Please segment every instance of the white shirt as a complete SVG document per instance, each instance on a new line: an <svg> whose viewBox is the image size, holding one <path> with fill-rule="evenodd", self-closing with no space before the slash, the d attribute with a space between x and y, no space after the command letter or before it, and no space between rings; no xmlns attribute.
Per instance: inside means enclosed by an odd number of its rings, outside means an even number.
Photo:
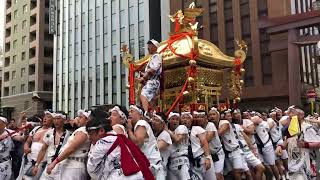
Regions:
<svg viewBox="0 0 320 180"><path fill-rule="evenodd" d="M170 150L172 143L172 141L170 135L167 131L163 130L159 135L157 138L157 142L158 141L162 140L168 144L169 144L169 145L166 150L162 151L160 151L161 156L164 164L165 166L167 165L170 154Z"/></svg>
<svg viewBox="0 0 320 180"><path fill-rule="evenodd" d="M210 143L209 141L209 146L211 153L212 154L217 153L217 152L221 147L222 149L222 145L219 137L218 132L214 124L215 123L209 122L208 123L206 127L206 131L208 132L212 132L211 131L215 134L215 137L211 139Z"/></svg>
<svg viewBox="0 0 320 180"><path fill-rule="evenodd" d="M259 137L264 145L264 147L272 145L272 141L268 139L271 137L269 137L269 133L268 133L270 130L268 123L266 121L262 121L259 125L256 126L256 132Z"/></svg>
<svg viewBox="0 0 320 180"><path fill-rule="evenodd" d="M188 132L188 128L184 125L180 125L175 129L174 133L176 134L185 135L188 137L179 144L173 143L172 147L171 148L171 156L169 157L174 158L179 157L183 155L188 155L188 147L189 141Z"/></svg>
<svg viewBox="0 0 320 180"><path fill-rule="evenodd" d="M227 120L220 120L219 123L219 128L223 126L221 125L228 124L229 128L229 130L222 135L221 138L225 148L228 151L232 151L236 149L236 148L240 146L239 145L238 140L237 140L232 127L229 121Z"/></svg>
<svg viewBox="0 0 320 180"><path fill-rule="evenodd" d="M79 147L78 147L76 151L69 155L69 157L76 157L83 158L87 157L89 150L90 146L90 142L89 138L87 138L87 140ZM75 135L80 132L84 133L87 137L88 137L88 134L85 127L81 127L77 129L76 129L68 139L65 145L62 147L60 152L62 152L69 147L73 140L74 141L75 139ZM77 161L65 159L62 163L63 163L71 167L81 167L85 168L83 163Z"/></svg>
<svg viewBox="0 0 320 180"><path fill-rule="evenodd" d="M54 142L54 136L53 131L54 133L54 128L49 130L45 133L45 134L43 138L43 142L47 145L48 145L47 152L47 160L48 164L52 162L52 159L55 154L56 150L56 149L58 145L55 145ZM66 130L65 138L64 139L63 144L65 144L65 143L69 137L70 135L70 131ZM62 149L61 147L60 151L61 153L61 149Z"/></svg>
<svg viewBox="0 0 320 180"><path fill-rule="evenodd" d="M270 134L273 142L275 143L279 141L281 138L282 140L282 136L280 126L278 126L278 125L272 118L268 118L267 121L269 124L273 124L273 126L270 130Z"/></svg>
<svg viewBox="0 0 320 180"><path fill-rule="evenodd" d="M130 176L124 176L124 175L121 169L121 164L120 157L121 153L120 148L118 145L107 157L106 155L109 150L117 138L116 136L107 136L103 138L99 140L98 140L96 144L90 148L90 151L88 155L87 170L92 179L101 180L105 180L112 179L116 180L133 179L140 179L138 178L133 178L135 177L139 177L143 178L142 173L140 172ZM113 130L111 134L116 134Z"/></svg>
<svg viewBox="0 0 320 180"><path fill-rule="evenodd" d="M202 155L203 153L204 155L204 150L202 149L200 139L198 137L199 135L204 134L205 134L206 131L201 127L199 126L193 126L191 130L190 139L191 143L192 151L194 158L196 158Z"/></svg>
<svg viewBox="0 0 320 180"><path fill-rule="evenodd" d="M140 126L145 127L148 138L145 138L144 143L140 148L141 150L146 156L150 162L150 164L156 165L160 160L161 162L161 156L159 150L157 146L157 141L153 133L151 126L144 120L139 120L136 124L134 128L134 131L136 131L137 127Z"/></svg>

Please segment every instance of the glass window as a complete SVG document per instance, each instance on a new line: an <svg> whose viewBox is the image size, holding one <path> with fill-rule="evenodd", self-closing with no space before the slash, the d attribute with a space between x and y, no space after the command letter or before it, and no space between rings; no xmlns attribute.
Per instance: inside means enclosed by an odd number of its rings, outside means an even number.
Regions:
<svg viewBox="0 0 320 180"><path fill-rule="evenodd" d="M100 24L101 20L96 20L96 24L95 33L96 35L100 35Z"/></svg>
<svg viewBox="0 0 320 180"><path fill-rule="evenodd" d="M130 25L134 24L134 14L133 7L130 7L129 10L129 23Z"/></svg>
<svg viewBox="0 0 320 180"><path fill-rule="evenodd" d="M112 45L113 45L117 44L116 31L112 31L112 38L111 36L112 40Z"/></svg>
<svg viewBox="0 0 320 180"><path fill-rule="evenodd" d="M138 20L140 21L144 20L144 14L145 16L144 11L144 3L139 3L138 8Z"/></svg>
<svg viewBox="0 0 320 180"><path fill-rule="evenodd" d="M107 20L109 19L105 18L103 20L103 28L104 34L107 34L108 32L108 21Z"/></svg>
<svg viewBox="0 0 320 180"><path fill-rule="evenodd" d="M120 10L124 10L126 5L126 1L129 1L127 0L120 0Z"/></svg>
<svg viewBox="0 0 320 180"><path fill-rule="evenodd" d="M100 80L96 80L96 95L99 96L100 94Z"/></svg>
<svg viewBox="0 0 320 180"><path fill-rule="evenodd" d="M111 3L111 13L114 14L116 13L116 4L115 0L112 0Z"/></svg>
<svg viewBox="0 0 320 180"><path fill-rule="evenodd" d="M121 28L120 31L120 41L121 43L125 42L126 38L125 33L125 28Z"/></svg>
<svg viewBox="0 0 320 180"><path fill-rule="evenodd" d="M25 19L22 23L22 28L23 30L26 26L27 21Z"/></svg>
<svg viewBox="0 0 320 180"><path fill-rule="evenodd" d="M125 24L127 16L126 17L125 11L121 11L120 14L120 26L121 28L125 27Z"/></svg>
<svg viewBox="0 0 320 180"><path fill-rule="evenodd" d="M17 57L18 56L14 55L12 60L12 64L15 64L16 62Z"/></svg>
<svg viewBox="0 0 320 180"><path fill-rule="evenodd" d="M22 84L21 87L21 93L25 93L25 84Z"/></svg>
<svg viewBox="0 0 320 180"><path fill-rule="evenodd" d="M108 5L106 2L104 5L103 12L104 10L103 15L103 17L107 17L108 15Z"/></svg>
<svg viewBox="0 0 320 180"><path fill-rule="evenodd" d="M137 0L129 0L129 7L133 7L136 1Z"/></svg>
<svg viewBox="0 0 320 180"><path fill-rule="evenodd" d="M138 31L139 35L140 36L144 36L144 21L140 21L139 24L139 33Z"/></svg>
<svg viewBox="0 0 320 180"><path fill-rule="evenodd" d="M15 10L14 13L14 18L15 20L18 16L18 10Z"/></svg>
<svg viewBox="0 0 320 180"><path fill-rule="evenodd" d="M24 61L26 57L26 52L22 52L21 56L21 60Z"/></svg>
<svg viewBox="0 0 320 180"><path fill-rule="evenodd" d="M118 22L116 20L116 16L117 15L113 14L111 20L112 30L116 30L116 28L118 24L117 25Z"/></svg>
<svg viewBox="0 0 320 180"><path fill-rule="evenodd" d="M23 6L23 14L27 13L27 4L26 4L24 5Z"/></svg>
<svg viewBox="0 0 320 180"><path fill-rule="evenodd" d="M22 68L21 71L21 77L25 76L25 70L26 72L25 68Z"/></svg>
<svg viewBox="0 0 320 180"><path fill-rule="evenodd" d="M26 36L23 36L22 39L22 45L26 44Z"/></svg>
<svg viewBox="0 0 320 180"><path fill-rule="evenodd" d="M129 30L129 38L130 40L134 39L135 36L134 31L134 25L132 25L134 24L130 25Z"/></svg>
<svg viewBox="0 0 320 180"><path fill-rule="evenodd" d="M16 94L16 87L14 86L12 86L12 94L11 92L12 95Z"/></svg>
<svg viewBox="0 0 320 180"><path fill-rule="evenodd" d="M16 71L12 71L12 79L15 79L16 77Z"/></svg>
<svg viewBox="0 0 320 180"><path fill-rule="evenodd" d="M13 49L15 49L17 44L17 40L14 40L13 43Z"/></svg>
<svg viewBox="0 0 320 180"><path fill-rule="evenodd" d="M18 24L14 25L14 31L12 32L17 33L18 25L16 25Z"/></svg>

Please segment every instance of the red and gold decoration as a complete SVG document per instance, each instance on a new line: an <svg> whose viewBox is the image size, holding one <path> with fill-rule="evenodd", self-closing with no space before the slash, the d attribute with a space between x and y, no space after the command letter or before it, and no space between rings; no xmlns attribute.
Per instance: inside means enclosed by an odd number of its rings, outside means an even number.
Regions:
<svg viewBox="0 0 320 180"><path fill-rule="evenodd" d="M242 82L241 78L245 70L241 68L246 56L246 46L244 42L236 41L239 49L235 51L235 57L228 56L222 53L219 48L210 42L198 38L198 23L195 19L202 14L203 8L196 8L195 3L191 3L189 7L170 16L170 20L175 24L175 31L169 34L169 39L160 43L160 46L157 51L162 56L163 62L163 78L159 101L161 105L160 109L166 111L168 115L173 110L189 109L190 111L195 110L200 106L207 108L215 104L219 107L220 99L233 99L235 107L240 100ZM137 61L133 61L133 56L129 54L128 49L125 45L122 49L122 59L124 63L129 69L129 100L130 104L135 104L138 96L136 90L139 89L135 79L137 73L142 70L150 59L149 55ZM223 87L229 88L223 91ZM220 104L223 106L226 104Z"/></svg>

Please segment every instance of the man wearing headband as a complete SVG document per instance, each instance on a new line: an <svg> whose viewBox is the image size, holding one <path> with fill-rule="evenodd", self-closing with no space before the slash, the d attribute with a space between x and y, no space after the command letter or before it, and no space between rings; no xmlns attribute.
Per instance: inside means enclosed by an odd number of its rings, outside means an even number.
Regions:
<svg viewBox="0 0 320 180"><path fill-rule="evenodd" d="M64 129L64 121L65 123L67 117L65 113L61 111L56 111L58 112L53 113L53 120L54 128L47 131L41 141L42 145L43 144L41 149L39 153L35 164L33 170L33 175L37 174L39 170L39 167L44 158L45 157L46 157L47 165L42 175L40 179L59 179L60 177L61 167L59 166L52 170L52 168L48 166L50 164L57 158L63 145L66 143L71 133L67 130Z"/></svg>
<svg viewBox="0 0 320 180"><path fill-rule="evenodd" d="M266 168L266 175L270 177L274 176L277 180L281 178L277 167L275 164L275 151L272 142L271 137L269 134L270 128L267 122L262 120L261 117L255 116L251 118L256 127L256 132L255 136L256 142L263 158L263 161Z"/></svg>
<svg viewBox="0 0 320 180"><path fill-rule="evenodd" d="M189 171L190 167L190 165L188 157L188 141L189 143L188 129L186 126L181 124L180 114L176 112L170 112L170 113L168 117L168 128L166 129L170 136L173 142L173 144L171 148L171 154L169 159L170 163L168 165L168 179L178 180L182 179L186 180L190 179Z"/></svg>
<svg viewBox="0 0 320 180"><path fill-rule="evenodd" d="M41 142L47 132L52 128L53 122L53 114L48 111L44 111L44 116L42 122L42 126L36 126L30 133L24 145L24 156L20 172L21 172L18 178L19 179L31 180L34 179L39 179L43 171L46 164L45 160L40 163L39 169L36 175L33 176L32 173L33 166L34 166L38 156L43 144Z"/></svg>
<svg viewBox="0 0 320 180"><path fill-rule="evenodd" d="M134 105L131 105L129 111L129 115L127 127L128 133L129 138L138 146L139 146L141 150L146 156L150 162L151 169L153 174L156 178L156 180L164 180L165 178L164 173L164 169L162 165L162 161L161 157L160 152L157 146L157 141L154 135L151 127L147 121L143 120L143 114L144 112L142 108Z"/></svg>
<svg viewBox="0 0 320 180"><path fill-rule="evenodd" d="M110 118L111 124L113 128L114 131L119 134L122 134L128 137L126 130L124 126L124 125L127 121L128 112L125 107L119 105L115 105L112 109L109 110L110 114Z"/></svg>
<svg viewBox="0 0 320 180"><path fill-rule="evenodd" d="M151 57L147 65L146 65L144 73L141 73L139 78L139 82L143 84L143 87L141 91L140 99L143 107L146 112L149 110L149 104L155 97L159 90L160 84L160 77L162 70L162 60L161 56L157 53L157 48L159 47L159 43L155 40L153 39L149 41L148 42L148 50Z"/></svg>
<svg viewBox="0 0 320 180"><path fill-rule="evenodd" d="M154 113L152 119L151 118L152 128L157 140L157 145L159 149L163 162L163 166L165 169L164 175L166 178L167 174L167 170L166 169L171 151L171 149L172 141L169 133L165 130L166 122L166 117L164 113L162 112L158 112L160 113Z"/></svg>
<svg viewBox="0 0 320 180"><path fill-rule="evenodd" d="M117 179L126 180L137 180L148 179L153 180L154 178L150 170L149 169L147 159L136 145L135 145L130 141L122 134L118 134L114 131L112 129L111 123L107 113L96 109L93 113L92 119L88 123L86 127L87 131L92 142L92 146L89 153L88 158L87 168L88 172L92 179L101 180L119 180ZM138 162L139 166L136 166Z"/></svg>
<svg viewBox="0 0 320 180"><path fill-rule="evenodd" d="M223 171L225 158L225 154L223 150L216 126L218 126L220 118L220 115L217 109L213 107L214 108L211 108L208 114L208 119L205 124L205 128L207 133L207 137L209 144L210 151L213 158L214 163L214 167L217 179L218 180L222 180L224 179L223 175Z"/></svg>
<svg viewBox="0 0 320 180"><path fill-rule="evenodd" d="M284 142L282 137L282 133L281 128L282 130L282 126L279 122L280 119L277 119L277 117L276 110L275 109L271 111L270 116L267 120L270 130L271 139L275 150L276 160L276 164L278 168L280 175L282 178L283 179L287 179L288 177L287 169L288 159L288 155L284 145ZM283 171L282 164L282 163L285 165L283 165L285 169Z"/></svg>
<svg viewBox="0 0 320 180"><path fill-rule="evenodd" d="M78 113L77 128L71 135L67 140L66 144L62 147L58 156L52 163L47 166L47 171L51 171L59 165L61 166L61 174L60 178L64 180L71 180L75 179L80 180L86 180L86 175L87 175L85 162L89 151L90 146L90 142L88 138L88 134L86 130L86 125L90 119L91 111L79 110Z"/></svg>
<svg viewBox="0 0 320 180"><path fill-rule="evenodd" d="M8 122L6 118L4 117L0 117L0 136L1 134L0 143L0 153L1 151L0 158L0 179L3 180L9 180L11 179L12 169L12 165L10 153L13 149L14 145L10 135L10 132L5 128Z"/></svg>
<svg viewBox="0 0 320 180"><path fill-rule="evenodd" d="M243 152L243 156L245 161L244 166L244 170L248 180L249 179L261 180L265 169L260 160L256 157L254 153L253 154L254 149L252 145L251 139L247 136L242 125L239 125L240 121L242 122L243 121L238 119L240 118L235 119L234 117L234 122L232 123L231 124L233 128L237 138L239 142L240 148L241 148ZM253 169L252 174L250 170L250 169Z"/></svg>
<svg viewBox="0 0 320 180"><path fill-rule="evenodd" d="M232 167L227 167L229 171L232 170L234 179L239 180L241 180L241 173L244 167L243 168L244 161L243 156L243 152L240 147L238 140L234 131L231 125L232 119L232 117L231 110L229 109L221 113L221 118L224 118L220 120L219 125L218 133L221 138L221 141L223 145L225 152L226 156L225 161Z"/></svg>
<svg viewBox="0 0 320 180"><path fill-rule="evenodd" d="M194 111L193 114L193 124L191 129L190 136L191 148L194 161L192 163L191 162L193 171L201 178L199 179L216 179L213 164L212 157L209 148L206 131L203 127L205 126L205 122L207 118L207 115L205 111L201 110L199 111Z"/></svg>

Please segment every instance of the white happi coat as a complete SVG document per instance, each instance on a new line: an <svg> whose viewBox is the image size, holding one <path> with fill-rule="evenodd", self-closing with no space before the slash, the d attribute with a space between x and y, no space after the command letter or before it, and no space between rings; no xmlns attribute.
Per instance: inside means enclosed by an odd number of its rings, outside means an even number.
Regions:
<svg viewBox="0 0 320 180"><path fill-rule="evenodd" d="M14 147L13 141L12 141L11 137L8 137L0 141L0 159L6 158L10 156L10 151L12 151ZM0 163L0 179L3 180L10 180L12 172L12 163L11 159L4 162ZM4 135L8 135L8 133L7 131L11 132L10 130L6 130L1 134Z"/></svg>
<svg viewBox="0 0 320 180"><path fill-rule="evenodd" d="M99 180L144 180L142 173L140 172L130 176L125 176L122 171L121 166L120 158L121 154L120 147L116 147L107 157L106 155L109 150L118 137L114 136L107 136L97 141L97 143L90 148L90 151L88 155L87 170L92 179ZM115 132L111 132L111 133L116 134Z"/></svg>

